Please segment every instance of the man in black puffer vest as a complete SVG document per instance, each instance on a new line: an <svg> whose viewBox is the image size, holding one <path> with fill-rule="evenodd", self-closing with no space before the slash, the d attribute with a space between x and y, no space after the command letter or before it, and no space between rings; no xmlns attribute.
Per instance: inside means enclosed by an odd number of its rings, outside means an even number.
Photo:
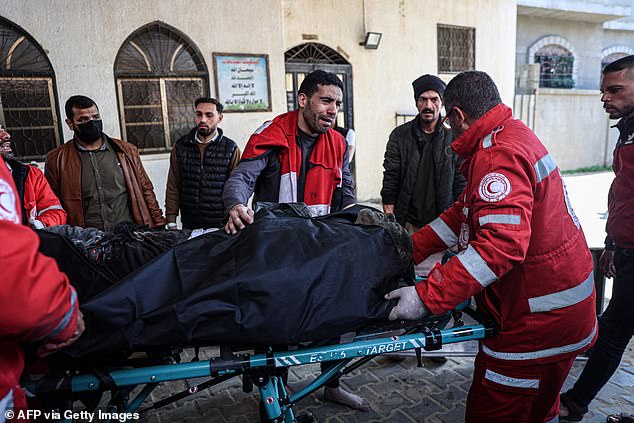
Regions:
<svg viewBox="0 0 634 423"><path fill-rule="evenodd" d="M222 131L218 126L223 118L223 105L215 99L205 97L195 100L195 119L196 127L176 142L171 152L166 194L167 229L177 229L176 219L180 210L183 229L214 228L222 227L226 212L222 199L224 184L230 173L240 160L241 152L234 141L224 136Z"/></svg>

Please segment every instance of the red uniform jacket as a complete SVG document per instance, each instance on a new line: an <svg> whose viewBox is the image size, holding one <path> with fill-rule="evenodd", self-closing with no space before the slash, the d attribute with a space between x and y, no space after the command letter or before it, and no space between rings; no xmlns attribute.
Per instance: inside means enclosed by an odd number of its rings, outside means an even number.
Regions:
<svg viewBox="0 0 634 423"><path fill-rule="evenodd" d="M242 160L247 160L258 157L272 149L277 150L281 166L280 189L278 202L282 203L297 202L297 180L301 167L302 153L296 141L298 110L279 115L274 119L263 124L250 138L243 153ZM325 133L319 135L314 148L310 156L310 161L313 165L306 173L306 178L304 192L304 202L314 216L329 214L333 193L336 188L342 186L342 171L344 156L346 149L346 142L342 135L334 130L330 129Z"/></svg>
<svg viewBox="0 0 634 423"><path fill-rule="evenodd" d="M573 356L589 348L596 338L597 333L592 259L583 232L571 207L558 169L552 157L530 129L520 121L513 119L511 110L501 103L483 116L453 143L452 147L465 161L461 168L467 179L467 188L456 204L412 237L415 248L414 259L418 263L433 252L457 245L461 253L431 271L429 279L418 284L416 288L425 305L434 313L445 312L475 294L478 307L493 316L499 325L499 335L484 341L483 353L500 360L534 360L545 363Z"/></svg>
<svg viewBox="0 0 634 423"><path fill-rule="evenodd" d="M78 305L75 291L70 285L65 275L60 272L55 261L38 252L39 240L35 233L29 228L21 224L21 213L18 196L10 174L4 160L0 158L0 239L2 243L0 250L0 267L2 271L0 282L0 378L0 400L8 395L14 396L14 406L26 406L18 400L23 397L16 388L24 366L24 357L21 342L43 341L60 343L70 338L75 331L78 313Z"/></svg>
<svg viewBox="0 0 634 423"><path fill-rule="evenodd" d="M67 214L63 209L59 200L53 192L44 175L39 169L26 165L28 170L24 185L23 204L27 221L32 225L38 229L42 226L47 227L66 224ZM38 221L42 225L37 225Z"/></svg>
<svg viewBox="0 0 634 423"><path fill-rule="evenodd" d="M607 232L617 247L630 249L634 249L634 195L631 195L634 191L634 118L624 118L616 125L621 133L614 152L613 167L615 178L611 186L608 198L608 211Z"/></svg>

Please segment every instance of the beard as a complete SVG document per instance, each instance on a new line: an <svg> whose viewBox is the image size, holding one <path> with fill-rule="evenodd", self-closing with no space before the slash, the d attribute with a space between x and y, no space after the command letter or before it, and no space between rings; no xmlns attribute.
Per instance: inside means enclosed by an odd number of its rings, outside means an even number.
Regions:
<svg viewBox="0 0 634 423"><path fill-rule="evenodd" d="M204 138L209 136L213 134L215 132L216 128L198 126L197 129L197 134L202 137Z"/></svg>
<svg viewBox="0 0 634 423"><path fill-rule="evenodd" d="M332 124L324 126L324 123L320 120L318 115L315 115L314 121L311 129L315 130L313 131L320 134L325 133L331 128Z"/></svg>
<svg viewBox="0 0 634 423"><path fill-rule="evenodd" d="M303 113L304 120L310 129L312 133L322 134L327 132L334 124L334 118L330 123L326 125L320 118L331 119L325 115L320 115L312 110L308 104L304 109L302 113Z"/></svg>
<svg viewBox="0 0 634 423"><path fill-rule="evenodd" d="M8 149L0 149L0 157L1 155L4 159L5 160L10 160L14 158L15 156L11 148Z"/></svg>

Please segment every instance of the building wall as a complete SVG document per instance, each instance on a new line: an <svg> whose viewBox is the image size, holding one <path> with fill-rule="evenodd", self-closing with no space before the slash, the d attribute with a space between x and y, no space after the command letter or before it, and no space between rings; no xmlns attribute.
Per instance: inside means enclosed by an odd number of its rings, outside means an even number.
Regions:
<svg viewBox="0 0 634 423"><path fill-rule="evenodd" d="M607 137L608 125L608 118L602 107L598 90L577 90L540 88L536 98L536 118L534 131L547 148L561 170L568 170L605 164L610 162L613 145L605 145L610 143Z"/></svg>
<svg viewBox="0 0 634 423"><path fill-rule="evenodd" d="M271 73L271 89L273 93L283 92L283 55L281 39L281 8L278 0L243 1L244 7L236 8L236 2L216 2L206 7L183 0L92 0L2 0L0 15L21 26L46 50L55 71L61 110L67 98L75 94L84 94L94 99L100 108L104 123L104 131L115 137L121 136L113 66L118 51L128 36L140 27L157 20L171 25L188 36L200 49L208 69L212 96L214 91L212 52L263 53L269 54ZM273 113L226 114L223 126L227 135L241 141L264 121L285 107L283 95L272 95ZM236 36L238 28L260 28L256 31L242 31ZM67 127L63 125L66 140L72 136Z"/></svg>
<svg viewBox="0 0 634 423"><path fill-rule="evenodd" d="M512 104L514 84L514 59L516 6L514 1L496 0L480 0L474 1L450 0L439 2L428 0L366 0L366 30L383 33L379 49L367 50L358 44L363 38L363 0L315 0L309 1L283 0L284 28L284 50L303 43L302 34L316 34L319 42L339 51L353 66L354 118L357 137L356 157L358 198L362 200L378 198L382 180L382 163L388 136L395 125L395 113L416 114L411 81L425 73L438 74L436 23L476 27L476 68L488 72L496 82L506 103ZM452 74L439 75L444 81L450 81Z"/></svg>
<svg viewBox="0 0 634 423"><path fill-rule="evenodd" d="M617 29L609 29L612 22L606 24L585 22L578 20L555 19L536 16L517 15L517 32L516 65L518 70L531 61L527 53L532 44L546 36L556 36L566 40L575 48L576 80L575 88L571 90L561 90L538 88L534 103L527 103L531 96L517 96L515 114L532 126L556 159L561 169L566 170L592 166L606 166L612 162L612 151L618 137L618 131L609 128L616 122L609 122L601 106L599 88L601 76L601 62L604 50L617 46L629 47L628 54L634 49L634 33L632 25ZM593 2L577 2L591 9L596 6ZM631 17L615 21L628 23L632 21ZM551 3L552 9L558 9L555 4ZM518 86L522 85L519 79Z"/></svg>
<svg viewBox="0 0 634 423"><path fill-rule="evenodd" d="M601 24L586 22L518 15L517 23L516 66L529 63L528 51L532 44L544 37L550 35L554 35L565 38L573 46L575 55L575 65L577 70L575 88L580 89L595 89L599 87L601 52L603 47L602 42L603 29Z"/></svg>
<svg viewBox="0 0 634 423"><path fill-rule="evenodd" d="M631 53L634 48L634 30L614 30L604 29L603 33L602 42L602 49L607 49L611 47L625 47L629 48L625 53Z"/></svg>
<svg viewBox="0 0 634 423"><path fill-rule="evenodd" d="M352 64L353 72L355 128L357 132L356 170L358 199L362 201L378 198L381 187L383 156L388 135L394 126L395 113L416 113L410 81L425 73L437 74L436 23L476 27L476 68L489 72L499 86L503 99L512 105L514 81L514 58L516 10L515 0L447 0L440 2L429 0L366 0L366 29L384 34L378 50L367 50L358 44L364 38L363 17L363 0L237 0L229 2L193 3L182 0L3 0L0 4L0 15L22 27L46 50L55 71L60 109L69 95L82 94L92 97L100 107L106 133L115 137L121 136L113 67L118 50L129 35L144 25L157 20L172 26L188 36L200 50L208 68L212 96L215 92L212 57L213 52L269 54L272 111L267 113L227 113L222 124L225 133L243 147L249 136L262 122L286 111L284 51L307 41L305 34L317 35L316 41L337 50ZM168 166L166 155L145 155L157 194L162 198ZM64 126L64 137L71 138L71 132ZM440 75L444 80L449 81L453 75Z"/></svg>

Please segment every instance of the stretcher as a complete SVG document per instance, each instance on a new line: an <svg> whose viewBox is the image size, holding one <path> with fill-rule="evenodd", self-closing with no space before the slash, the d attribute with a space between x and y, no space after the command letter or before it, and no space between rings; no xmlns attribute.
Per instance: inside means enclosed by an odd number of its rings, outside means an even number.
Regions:
<svg viewBox="0 0 634 423"><path fill-rule="evenodd" d="M271 423L302 423L315 421L310 414L295 416L294 405L333 379L357 369L377 355L414 350L421 366L421 351L439 351L445 345L481 339L494 335L495 325L466 302L453 311L437 316L430 316L418 321L387 322L382 325L374 325L356 333L350 341L319 346L311 345L286 346L283 351L272 347L251 352L228 345L220 346L218 356L207 360L198 360L199 346L194 346L195 356L191 362L180 362L180 347L145 352L144 356L133 355L118 364L108 363L107 359L99 363L100 368L71 361L62 372L50 372L44 376L27 376L22 383L36 409L53 410L59 421L70 422L72 417L81 418L82 414L70 414L61 410L72 410L79 399L85 407L80 413L90 413L94 420L107 421L131 421L146 413L241 375L244 392L251 392L255 387L260 392L260 421ZM312 363L333 362L331 366L298 392L288 393L285 383L288 367ZM201 377L209 378L167 398L148 404L149 395L160 383ZM95 411L100 403L104 392L110 392L110 399L105 411ZM474 324L464 324L463 312L473 318Z"/></svg>

